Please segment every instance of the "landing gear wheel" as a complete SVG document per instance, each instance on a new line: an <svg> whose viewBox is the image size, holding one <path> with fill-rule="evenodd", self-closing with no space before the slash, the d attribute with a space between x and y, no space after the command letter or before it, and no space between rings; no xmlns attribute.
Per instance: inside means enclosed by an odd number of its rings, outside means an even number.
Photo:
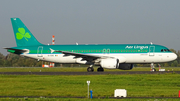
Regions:
<svg viewBox="0 0 180 101"><path fill-rule="evenodd" d="M88 67L87 70L89 72L93 72L94 70L94 68L92 67Z"/></svg>
<svg viewBox="0 0 180 101"><path fill-rule="evenodd" d="M105 70L101 67L100 66L97 70L97 72L103 72Z"/></svg>
<svg viewBox="0 0 180 101"><path fill-rule="evenodd" d="M155 72L156 70L154 66L154 63L151 63L150 67L151 65L151 71Z"/></svg>
<svg viewBox="0 0 180 101"><path fill-rule="evenodd" d="M155 67L154 69L153 67L152 71L156 71Z"/></svg>

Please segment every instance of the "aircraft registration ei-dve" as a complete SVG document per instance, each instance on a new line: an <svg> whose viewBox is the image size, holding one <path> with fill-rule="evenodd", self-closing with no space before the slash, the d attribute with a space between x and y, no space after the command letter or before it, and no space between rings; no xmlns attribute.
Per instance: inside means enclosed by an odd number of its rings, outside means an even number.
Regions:
<svg viewBox="0 0 180 101"><path fill-rule="evenodd" d="M85 64L90 65L87 69L88 72L93 72L94 70L93 66L96 65L100 67L96 71L100 72L104 71L104 68L109 69L116 69L129 70L133 68L133 64L137 63L141 64L148 63L154 64L152 63L160 63L172 61L176 59L177 55L169 50L168 48L161 45L157 45L152 43L150 44L107 44L85 45L75 45L77 44L71 45L45 45L40 43L33 35L19 18L11 18L12 25L17 46L18 47L5 48L8 52L32 58L39 60L52 62L59 63L70 63ZM153 70L155 71L156 70L153 65Z"/></svg>

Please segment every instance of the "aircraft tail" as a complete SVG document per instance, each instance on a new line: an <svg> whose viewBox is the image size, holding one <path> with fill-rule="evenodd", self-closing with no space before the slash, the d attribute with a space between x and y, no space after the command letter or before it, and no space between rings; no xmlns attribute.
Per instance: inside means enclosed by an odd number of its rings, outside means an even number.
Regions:
<svg viewBox="0 0 180 101"><path fill-rule="evenodd" d="M11 21L14 32L14 34L17 46L29 46L42 45L41 43L37 41L37 40L33 35L24 24L19 18L11 18Z"/></svg>

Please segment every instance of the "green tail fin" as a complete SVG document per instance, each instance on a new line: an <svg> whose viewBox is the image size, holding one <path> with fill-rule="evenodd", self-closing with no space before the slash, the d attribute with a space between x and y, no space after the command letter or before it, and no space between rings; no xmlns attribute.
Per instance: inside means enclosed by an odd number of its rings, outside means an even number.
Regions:
<svg viewBox="0 0 180 101"><path fill-rule="evenodd" d="M37 40L33 35L23 23L19 18L11 18L11 21L14 32L16 42L17 46L30 46L39 45L43 45L41 43L37 41Z"/></svg>

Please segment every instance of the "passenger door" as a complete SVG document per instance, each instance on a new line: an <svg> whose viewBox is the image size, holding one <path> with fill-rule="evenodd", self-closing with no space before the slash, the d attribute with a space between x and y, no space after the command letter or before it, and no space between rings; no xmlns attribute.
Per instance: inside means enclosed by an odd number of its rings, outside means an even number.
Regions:
<svg viewBox="0 0 180 101"><path fill-rule="evenodd" d="M150 46L149 51L149 56L154 56L155 46Z"/></svg>
<svg viewBox="0 0 180 101"><path fill-rule="evenodd" d="M43 53L42 55L43 50L43 46L39 46L37 50L37 57L43 57Z"/></svg>

